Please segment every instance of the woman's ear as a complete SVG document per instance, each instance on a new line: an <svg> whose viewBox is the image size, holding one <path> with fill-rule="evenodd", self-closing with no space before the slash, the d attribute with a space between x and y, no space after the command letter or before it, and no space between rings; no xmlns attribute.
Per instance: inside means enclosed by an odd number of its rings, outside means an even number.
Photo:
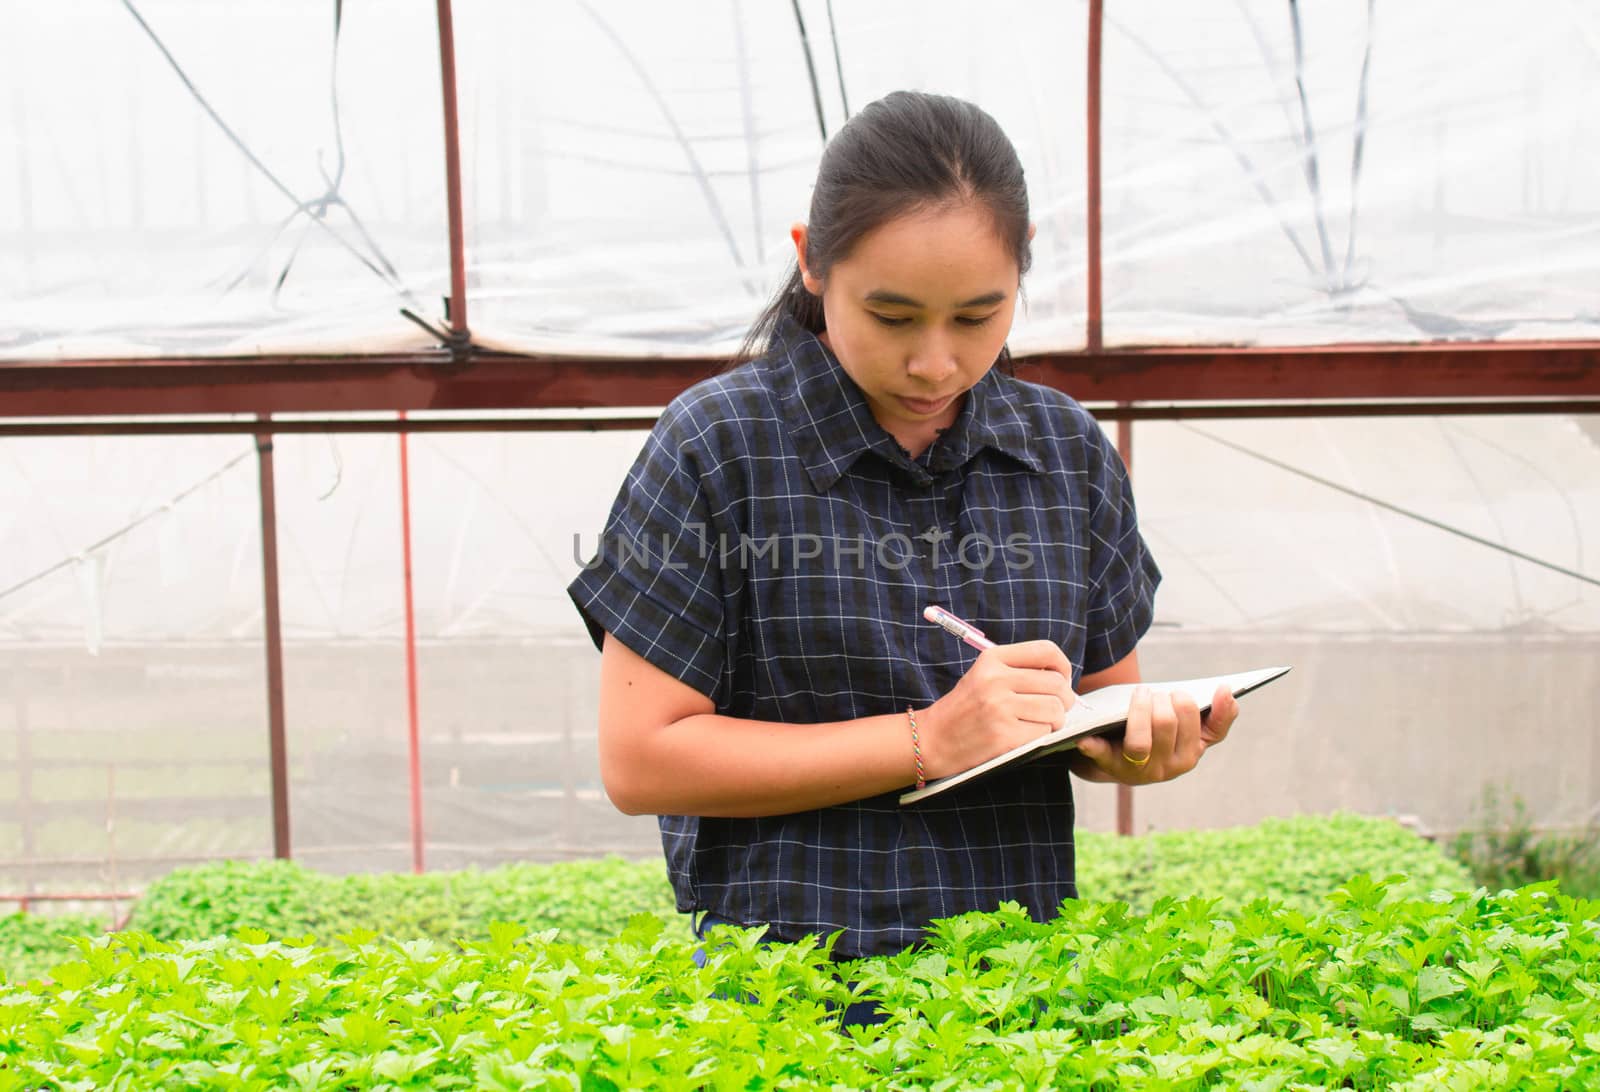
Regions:
<svg viewBox="0 0 1600 1092"><path fill-rule="evenodd" d="M1028 229L1027 239L1030 243L1034 240L1037 231L1037 227L1036 223L1030 222Z"/></svg>
<svg viewBox="0 0 1600 1092"><path fill-rule="evenodd" d="M805 223L797 222L792 224L790 234L796 249L797 261L803 285L808 292L816 296L822 296L823 288L821 280L813 275L809 269L807 257L808 227Z"/></svg>

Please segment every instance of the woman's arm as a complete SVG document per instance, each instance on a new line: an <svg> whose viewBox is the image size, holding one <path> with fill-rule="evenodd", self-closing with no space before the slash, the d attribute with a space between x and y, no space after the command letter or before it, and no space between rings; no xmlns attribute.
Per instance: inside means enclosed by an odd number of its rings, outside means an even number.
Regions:
<svg viewBox="0 0 1600 1092"><path fill-rule="evenodd" d="M1137 648L1111 667L1098 672L1082 676L1079 685L1079 692L1086 694L1104 687L1121 684L1138 683L1142 677L1138 661Z"/></svg>
<svg viewBox="0 0 1600 1092"><path fill-rule="evenodd" d="M599 719L600 767L607 794L618 809L630 814L678 814L731 817L787 814L857 800L909 786L916 778L909 722L905 712L823 724L789 724L738 719L714 714L711 699L647 661L608 632L603 643ZM926 775L930 779L965 769L1061 724L1072 701L1069 663L1054 643L1041 641L987 649L948 696L916 712Z"/></svg>

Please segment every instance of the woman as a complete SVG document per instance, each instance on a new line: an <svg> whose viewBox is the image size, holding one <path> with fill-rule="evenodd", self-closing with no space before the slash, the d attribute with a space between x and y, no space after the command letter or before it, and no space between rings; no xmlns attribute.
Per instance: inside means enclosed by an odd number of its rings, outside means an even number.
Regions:
<svg viewBox="0 0 1600 1092"><path fill-rule="evenodd" d="M929 920L1016 899L1042 920L1074 896L1072 775L1142 785L1185 774L1230 728L1238 708L1224 689L1204 720L1191 701L1142 692L1121 743L1100 739L902 809L895 797L909 785L962 770L1062 724L1076 692L1138 679L1137 642L1149 626L1159 572L1139 534L1123 465L1091 416L1065 394L1012 379L1005 346L1033 237L1021 167L1012 145L987 113L952 98L898 92L865 108L836 134L822 156L808 221L792 228L797 266L750 336L758 357L684 393L662 415L619 493L594 560L568 589L602 651L599 739L602 776L610 799L626 813L658 815L678 907L790 940L842 930L836 957L891 953L916 942ZM973 622L999 645L978 655L921 618L931 603Z"/></svg>

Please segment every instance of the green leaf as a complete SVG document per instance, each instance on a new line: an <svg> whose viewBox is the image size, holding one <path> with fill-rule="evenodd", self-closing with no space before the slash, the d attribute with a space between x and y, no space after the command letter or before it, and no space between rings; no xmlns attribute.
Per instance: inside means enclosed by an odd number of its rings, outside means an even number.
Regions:
<svg viewBox="0 0 1600 1092"><path fill-rule="evenodd" d="M408 1082L434 1065L438 1058L438 1048L429 1048L415 1054L404 1054L394 1051L386 1051L373 1063L372 1072L378 1076L397 1082Z"/></svg>
<svg viewBox="0 0 1600 1092"><path fill-rule="evenodd" d="M1446 967L1428 966L1419 970L1417 978L1417 994L1419 1003L1425 1004L1433 1000L1460 992L1463 988Z"/></svg>

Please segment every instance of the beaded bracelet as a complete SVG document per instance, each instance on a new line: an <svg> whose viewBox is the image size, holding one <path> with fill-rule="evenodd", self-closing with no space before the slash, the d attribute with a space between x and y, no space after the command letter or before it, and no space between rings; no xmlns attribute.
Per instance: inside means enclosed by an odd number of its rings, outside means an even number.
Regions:
<svg viewBox="0 0 1600 1092"><path fill-rule="evenodd" d="M908 705L907 712L912 740L916 772L916 781L915 788L920 791L927 785L918 729L914 708Z"/></svg>

